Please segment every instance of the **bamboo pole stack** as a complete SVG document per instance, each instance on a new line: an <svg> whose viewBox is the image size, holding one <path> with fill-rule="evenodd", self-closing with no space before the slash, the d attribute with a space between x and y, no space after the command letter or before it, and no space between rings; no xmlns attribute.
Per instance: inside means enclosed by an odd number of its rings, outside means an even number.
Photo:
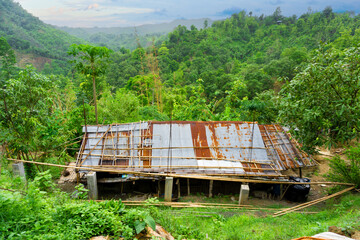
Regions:
<svg viewBox="0 0 360 240"><path fill-rule="evenodd" d="M316 204L329 199L340 195L344 193L352 190L355 189L355 186L353 186L348 188L331 195L318 199L308 202L298 205L294 207L288 208L284 210L274 213L274 217L276 217L281 216L294 211L300 210L304 208L309 207Z"/></svg>

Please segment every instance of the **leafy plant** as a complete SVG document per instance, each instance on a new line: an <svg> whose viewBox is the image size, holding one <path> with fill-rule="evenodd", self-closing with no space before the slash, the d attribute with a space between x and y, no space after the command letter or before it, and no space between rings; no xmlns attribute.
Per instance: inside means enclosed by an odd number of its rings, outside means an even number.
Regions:
<svg viewBox="0 0 360 240"><path fill-rule="evenodd" d="M76 191L72 194L73 198L82 199L88 199L88 194L89 190L85 188L83 184L79 184L75 186Z"/></svg>
<svg viewBox="0 0 360 240"><path fill-rule="evenodd" d="M148 226L152 228L154 230L156 230L156 225L155 221L150 215L147 211L135 209L130 209L127 213L122 216L123 221L128 225L134 229L136 233L140 233L142 231Z"/></svg>
<svg viewBox="0 0 360 240"><path fill-rule="evenodd" d="M356 187L360 187L360 146L350 147L345 153L346 157L347 155L348 160L341 159L338 155L330 159L330 171L326 176L329 180L339 182L343 182L352 183L356 185Z"/></svg>
<svg viewBox="0 0 360 240"><path fill-rule="evenodd" d="M359 74L360 60L360 48L353 47L340 51L331 46L323 45L316 53L308 65L289 82L283 88L280 93L282 97L280 104L280 117L285 124L289 126L296 137L310 150L323 145L330 147L338 143L344 143L359 136L360 124L358 120L360 116L360 100L359 96L360 90Z"/></svg>
<svg viewBox="0 0 360 240"><path fill-rule="evenodd" d="M55 190L56 190L56 184L53 182L52 175L51 175L49 170L46 171L37 173L36 177L34 179L33 184L41 190L41 191L52 192Z"/></svg>

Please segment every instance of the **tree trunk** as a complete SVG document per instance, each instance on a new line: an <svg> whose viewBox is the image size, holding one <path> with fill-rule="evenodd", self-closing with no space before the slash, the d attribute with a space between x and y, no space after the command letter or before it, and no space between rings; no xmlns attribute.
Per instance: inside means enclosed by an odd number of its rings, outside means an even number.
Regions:
<svg viewBox="0 0 360 240"><path fill-rule="evenodd" d="M94 101L95 111L96 123L98 126L98 121L97 106L96 91L95 76L93 76L93 95Z"/></svg>

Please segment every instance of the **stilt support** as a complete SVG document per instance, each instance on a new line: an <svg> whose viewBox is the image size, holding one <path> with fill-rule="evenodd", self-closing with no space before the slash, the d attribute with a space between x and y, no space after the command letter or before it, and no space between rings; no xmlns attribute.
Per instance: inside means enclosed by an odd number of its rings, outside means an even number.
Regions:
<svg viewBox="0 0 360 240"><path fill-rule="evenodd" d="M12 164L13 172L14 176L19 176L24 179L26 179L25 169L24 168L24 163L22 162L18 162L20 163L16 163Z"/></svg>
<svg viewBox="0 0 360 240"><path fill-rule="evenodd" d="M178 198L182 197L181 196L181 192L180 179L178 178L176 182L178 191Z"/></svg>
<svg viewBox="0 0 360 240"><path fill-rule="evenodd" d="M87 186L89 190L89 198L95 200L99 199L98 198L98 190L97 179L96 172L89 172L86 177L87 177Z"/></svg>
<svg viewBox="0 0 360 240"><path fill-rule="evenodd" d="M189 197L190 193L190 180L188 177L187 182L187 194Z"/></svg>
<svg viewBox="0 0 360 240"><path fill-rule="evenodd" d="M164 198L166 202L170 202L172 201L172 197L173 183L173 177L166 177L165 182L165 194Z"/></svg>
<svg viewBox="0 0 360 240"><path fill-rule="evenodd" d="M239 203L239 205L241 205L245 203L248 199L249 195L249 185L245 184L242 184L240 188Z"/></svg>
<svg viewBox="0 0 360 240"><path fill-rule="evenodd" d="M209 197L210 199L213 195L213 180L210 180L209 189Z"/></svg>

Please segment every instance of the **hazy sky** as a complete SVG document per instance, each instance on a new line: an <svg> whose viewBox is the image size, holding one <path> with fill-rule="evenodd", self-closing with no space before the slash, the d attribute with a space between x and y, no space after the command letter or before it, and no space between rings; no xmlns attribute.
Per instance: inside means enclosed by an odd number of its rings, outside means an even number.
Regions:
<svg viewBox="0 0 360 240"><path fill-rule="evenodd" d="M16 0L25 9L45 22L51 24L60 26L81 27L91 27L96 26L100 27L131 26L154 23L169 22L173 20L182 18L189 19L203 18L220 19L228 17L233 13L243 10L247 12L252 11L254 15L259 15L263 14L268 15L272 14L277 7L280 7L283 15L288 16L295 14L299 16L303 13L307 12L310 7L312 11L321 11L327 6L331 6L334 12L353 11L356 13L360 13L360 0L252 0L147 0Z"/></svg>

